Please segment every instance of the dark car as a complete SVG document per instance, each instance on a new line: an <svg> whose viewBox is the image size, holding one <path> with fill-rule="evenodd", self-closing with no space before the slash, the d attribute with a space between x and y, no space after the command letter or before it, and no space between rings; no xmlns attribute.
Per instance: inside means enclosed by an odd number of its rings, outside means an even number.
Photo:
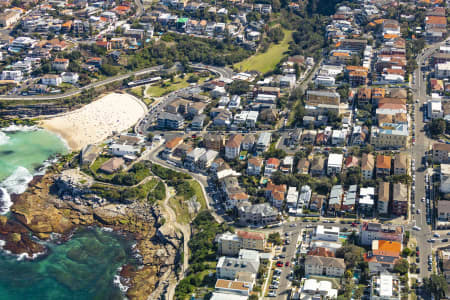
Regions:
<svg viewBox="0 0 450 300"><path fill-rule="evenodd" d="M448 239L446 238L441 240L443 241L441 242L448 242Z"/></svg>

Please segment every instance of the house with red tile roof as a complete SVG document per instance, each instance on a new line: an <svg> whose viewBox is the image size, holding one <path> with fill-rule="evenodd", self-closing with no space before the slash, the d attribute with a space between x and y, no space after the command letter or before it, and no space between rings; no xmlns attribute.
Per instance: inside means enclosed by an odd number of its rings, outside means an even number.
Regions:
<svg viewBox="0 0 450 300"><path fill-rule="evenodd" d="M265 166L264 175L264 176L269 177L271 177L272 173L273 173L278 170L278 169L280 165L280 160L276 158L269 158L266 162Z"/></svg>

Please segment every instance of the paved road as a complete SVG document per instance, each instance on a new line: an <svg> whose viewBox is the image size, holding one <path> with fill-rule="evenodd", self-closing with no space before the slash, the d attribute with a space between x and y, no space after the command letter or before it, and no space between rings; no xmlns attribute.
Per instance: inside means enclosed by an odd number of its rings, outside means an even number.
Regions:
<svg viewBox="0 0 450 300"><path fill-rule="evenodd" d="M108 78L104 80L95 82L85 86L78 89L72 90L64 94L56 95L30 96L4 95L0 95L0 100L11 101L15 101L19 100L24 101L37 101L56 100L60 100L74 96L80 94L83 90L87 90L92 88L96 88L102 86L115 82L123 80L132 76L137 76L152 73L160 70L163 66L156 66L148 68ZM205 65L201 64L193 64L192 67L198 69L205 69L218 74L222 78L231 78L233 74L233 71L226 67L222 68L218 67Z"/></svg>
<svg viewBox="0 0 450 300"><path fill-rule="evenodd" d="M430 276L428 269L427 260L432 251L432 245L426 241L433 235L431 229L427 224L426 219L427 215L426 202L421 202L421 198L426 196L426 192L425 175L427 171L421 164L422 159L432 142L426 135L424 129L423 114L420 108L427 99L426 90L427 83L424 79L421 67L428 59L443 43L438 43L432 45L424 50L417 58L417 63L419 67L414 71L415 79L415 85L413 86L414 94L414 101L419 100L419 104L414 104L416 109L414 125L415 123L416 142L412 149L412 156L415 160L416 164L416 171L415 200L416 208L421 209L421 214L416 214L412 215L412 220L417 226L421 227L421 231L412 231L413 236L416 238L420 251L420 275L422 278Z"/></svg>
<svg viewBox="0 0 450 300"><path fill-rule="evenodd" d="M214 209L211 209L214 205L213 199L210 196L206 191L207 186L208 188L208 178L204 175L196 173L190 172L185 169L180 168L167 163L166 161L162 160L158 157L158 153L165 147L162 144L161 146L154 148L148 156L149 160L153 162L161 165L167 168L180 172L190 174L194 179L198 181L201 187L206 200L207 207L216 220L216 221L220 223L224 222L224 219L216 213Z"/></svg>

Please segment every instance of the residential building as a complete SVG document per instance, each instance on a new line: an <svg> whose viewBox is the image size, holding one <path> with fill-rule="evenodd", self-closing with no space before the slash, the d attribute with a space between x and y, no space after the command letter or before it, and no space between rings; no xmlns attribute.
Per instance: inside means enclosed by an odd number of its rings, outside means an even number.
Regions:
<svg viewBox="0 0 450 300"><path fill-rule="evenodd" d="M297 167L297 171L299 174L303 174L305 175L309 173L310 161L305 158L301 158L298 162Z"/></svg>
<svg viewBox="0 0 450 300"><path fill-rule="evenodd" d="M266 247L266 241L265 234L263 233L253 232L241 231L237 231L237 235L239 239L241 247L241 249L246 249L260 251L264 251Z"/></svg>
<svg viewBox="0 0 450 300"><path fill-rule="evenodd" d="M63 83L77 84L76 83L78 82L79 76L77 73L68 72L65 72L61 73L61 78Z"/></svg>
<svg viewBox="0 0 450 300"><path fill-rule="evenodd" d="M305 280L302 286L300 294L299 299L337 299L338 291L337 289L333 289L331 281L323 280L324 281L319 281L315 279L310 278Z"/></svg>
<svg viewBox="0 0 450 300"><path fill-rule="evenodd" d="M200 131L203 129L205 118L206 120L206 115L202 114L198 115L196 115L193 119L191 123L191 128L192 130L196 130Z"/></svg>
<svg viewBox="0 0 450 300"><path fill-rule="evenodd" d="M440 222L450 222L450 201L443 200L439 200L437 203L437 212L438 216L437 217Z"/></svg>
<svg viewBox="0 0 450 300"><path fill-rule="evenodd" d="M345 264L344 259L331 257L324 257L307 255L304 263L305 269L305 275L322 275L335 277L339 277L343 276L346 268Z"/></svg>
<svg viewBox="0 0 450 300"><path fill-rule="evenodd" d="M201 169L206 170L210 168L211 166L211 165L218 155L219 154L217 151L213 150L206 150L206 152L202 155L199 158L197 162L198 167Z"/></svg>
<svg viewBox="0 0 450 300"><path fill-rule="evenodd" d="M161 153L161 157L165 159L168 159L175 149L182 143L183 143L183 138L178 136L176 137L175 137L165 143L165 147L163 151Z"/></svg>
<svg viewBox="0 0 450 300"><path fill-rule="evenodd" d="M11 80L17 82L21 82L23 78L23 74L22 71L16 70L18 71L3 70L1 75L1 79L4 80Z"/></svg>
<svg viewBox="0 0 450 300"><path fill-rule="evenodd" d="M403 241L403 227L399 225L393 225L365 222L360 226L360 239L361 245L367 246L371 245L373 240L377 240L396 241L402 243Z"/></svg>
<svg viewBox="0 0 450 300"><path fill-rule="evenodd" d="M450 155L449 157L450 149L450 144L438 143L434 143L432 147L433 159L434 163L450 163Z"/></svg>
<svg viewBox="0 0 450 300"><path fill-rule="evenodd" d="M312 193L311 187L308 185L303 185L300 190L300 195L298 199L298 208L301 208L306 207L309 205Z"/></svg>
<svg viewBox="0 0 450 300"><path fill-rule="evenodd" d="M218 238L218 243L219 253L226 256L233 256L238 255L241 249L246 249L260 251L264 251L266 246L266 239L263 233L240 231L235 232L237 233L232 233L228 232L221 234Z"/></svg>
<svg viewBox="0 0 450 300"><path fill-rule="evenodd" d="M381 182L379 183L378 192L378 196L377 209L379 214L382 214L387 215L389 210L390 196L390 186L389 182Z"/></svg>
<svg viewBox="0 0 450 300"><path fill-rule="evenodd" d="M357 102L359 107L363 107L371 103L371 99L372 91L370 88L364 87L365 88L361 88L358 90L357 99L358 99Z"/></svg>
<svg viewBox="0 0 450 300"><path fill-rule="evenodd" d="M339 227L333 226L331 226L317 225L314 231L312 238L314 240L321 240L325 241L338 242L339 240L339 234L340 232Z"/></svg>
<svg viewBox="0 0 450 300"><path fill-rule="evenodd" d="M439 189L442 194L445 194L450 193L450 164L446 164L442 163L440 166L440 189Z"/></svg>
<svg viewBox="0 0 450 300"><path fill-rule="evenodd" d="M381 177L390 176L391 172L391 157L386 155L377 155L376 160L376 173L377 177Z"/></svg>
<svg viewBox="0 0 450 300"><path fill-rule="evenodd" d="M280 171L284 173L292 173L293 168L294 158L293 156L286 156L282 161L280 167Z"/></svg>
<svg viewBox="0 0 450 300"><path fill-rule="evenodd" d="M342 202L341 209L342 212L354 212L356 207L357 191L357 185L350 185L346 193L344 193L344 197Z"/></svg>
<svg viewBox="0 0 450 300"><path fill-rule="evenodd" d="M19 11L15 10L9 10L0 14L0 28L8 28L10 27L20 20L21 13Z"/></svg>
<svg viewBox="0 0 450 300"><path fill-rule="evenodd" d="M204 147L207 149L211 149L220 152L221 150L224 146L224 137L223 135L208 133L203 137L203 141Z"/></svg>
<svg viewBox="0 0 450 300"><path fill-rule="evenodd" d="M327 165L327 175L331 176L334 175L340 174L342 169L343 155L344 154L330 153L328 158Z"/></svg>
<svg viewBox="0 0 450 300"><path fill-rule="evenodd" d="M115 156L125 156L129 155L130 156L135 156L140 153L140 147L137 147L132 145L112 144L109 148L110 153Z"/></svg>
<svg viewBox="0 0 450 300"><path fill-rule="evenodd" d="M374 157L372 154L368 154L364 153L362 156L361 163L361 168L362 176L364 180L370 180L373 178L374 170Z"/></svg>
<svg viewBox="0 0 450 300"><path fill-rule="evenodd" d="M238 206L239 223L246 226L253 225L257 225L261 226L273 224L277 222L278 213L269 203L253 204L253 205L248 202L245 202Z"/></svg>
<svg viewBox="0 0 450 300"><path fill-rule="evenodd" d="M62 80L60 76L59 75L47 74L48 75L44 75L41 79L41 83L45 85L54 86L59 86L62 82Z"/></svg>
<svg viewBox="0 0 450 300"><path fill-rule="evenodd" d="M434 119L443 118L443 113L444 115L441 99L433 99L427 101L427 117L430 119Z"/></svg>
<svg viewBox="0 0 450 300"><path fill-rule="evenodd" d="M408 175L409 173L409 166L410 164L409 159L409 155L405 153L399 153L395 155L394 160L394 175Z"/></svg>
<svg viewBox="0 0 450 300"><path fill-rule="evenodd" d="M53 68L58 71L66 71L69 65L69 60L64 58L57 58L53 61L52 66Z"/></svg>
<svg viewBox="0 0 450 300"><path fill-rule="evenodd" d="M406 147L409 135L408 130L408 125L404 124L384 123L382 127L372 126L370 142L377 148L384 148L388 149L393 148L402 148Z"/></svg>
<svg viewBox="0 0 450 300"><path fill-rule="evenodd" d="M309 206L309 210L312 211L317 212L320 214L322 214L322 210L325 202L326 202L326 196L315 193L312 193Z"/></svg>
<svg viewBox="0 0 450 300"><path fill-rule="evenodd" d="M340 185L334 185L331 190L330 192L328 204L328 208L327 213L330 215L334 215L341 210L341 205L344 193L343 191L343 187Z"/></svg>
<svg viewBox="0 0 450 300"><path fill-rule="evenodd" d="M187 154L184 160L184 166L189 169L193 169L197 164L198 160L199 162L200 157L206 153L206 149L204 148L197 148L199 147L195 148Z"/></svg>
<svg viewBox="0 0 450 300"><path fill-rule="evenodd" d="M448 78L450 77L450 62L445 62L447 63L436 64L435 67L435 77L439 79L443 79Z"/></svg>
<svg viewBox="0 0 450 300"><path fill-rule="evenodd" d="M125 163L124 159L119 157L113 157L104 163L100 166L99 171L103 172L107 174L112 174L120 170L124 167Z"/></svg>
<svg viewBox="0 0 450 300"><path fill-rule="evenodd" d="M399 279L396 275L387 274L383 274L372 276L371 281L370 295L370 299L375 300L401 300L401 284Z"/></svg>
<svg viewBox="0 0 450 300"><path fill-rule="evenodd" d="M276 185L270 182L268 182L265 190L266 196L267 197L269 202L271 202L273 206L279 209L281 208L284 202L286 193L287 191L287 186L285 185Z"/></svg>
<svg viewBox="0 0 450 300"><path fill-rule="evenodd" d="M375 188L373 187L361 187L360 189L358 203L358 207L359 211L366 215L373 215L373 211L375 203Z"/></svg>
<svg viewBox="0 0 450 300"><path fill-rule="evenodd" d="M256 151L259 152L265 152L269 147L270 145L272 132L261 132L256 143Z"/></svg>
<svg viewBox="0 0 450 300"><path fill-rule="evenodd" d="M165 112L161 112L157 120L157 124L159 128L170 129L182 129L184 126L184 119L181 115Z"/></svg>
<svg viewBox="0 0 450 300"><path fill-rule="evenodd" d="M252 134L247 134L244 138L242 142L242 150L248 151L252 151L255 144L255 136Z"/></svg>
<svg viewBox="0 0 450 300"><path fill-rule="evenodd" d="M272 173L276 172L278 169L280 165L280 160L276 158L269 158L266 162L266 164L264 170L264 176L267 177L271 177Z"/></svg>
<svg viewBox="0 0 450 300"><path fill-rule="evenodd" d="M236 295L240 296L241 295L247 298L251 293L253 287L252 283L245 282L237 280L231 280L219 279L216 281L215 288L215 293L213 294L223 293L224 297L227 297L227 299L234 300L232 296Z"/></svg>
<svg viewBox="0 0 450 300"><path fill-rule="evenodd" d="M286 205L288 208L289 209L296 209L297 207L298 202L299 194L296 187L290 187L289 186L288 191L286 198Z"/></svg>
<svg viewBox="0 0 450 300"><path fill-rule="evenodd" d="M392 213L396 215L402 215L406 216L408 211L409 196L408 189L406 184L398 183L394 183L393 186L392 208Z"/></svg>
<svg viewBox="0 0 450 300"><path fill-rule="evenodd" d="M310 170L311 174L311 176L314 176L319 177L325 175L325 158L321 156L315 156L313 159Z"/></svg>
<svg viewBox="0 0 450 300"><path fill-rule="evenodd" d="M225 146L225 158L229 159L233 159L238 157L241 149L241 145L244 138L241 134L235 134L230 137Z"/></svg>
<svg viewBox="0 0 450 300"><path fill-rule="evenodd" d="M243 259L239 257L237 258L221 256L223 257L220 257L216 267L216 274L217 278L222 279L226 279L235 280L237 273L242 272L247 272L253 274L257 274L260 265L259 258L254 260Z"/></svg>
<svg viewBox="0 0 450 300"><path fill-rule="evenodd" d="M248 158L247 171L247 175L252 176L259 176L261 173L263 165L263 159L259 157L253 157L249 159Z"/></svg>

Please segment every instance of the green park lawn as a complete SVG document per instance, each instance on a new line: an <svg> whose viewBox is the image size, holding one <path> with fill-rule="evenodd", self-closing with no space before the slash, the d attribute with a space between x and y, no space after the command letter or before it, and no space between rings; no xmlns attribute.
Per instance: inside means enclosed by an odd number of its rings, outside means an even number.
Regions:
<svg viewBox="0 0 450 300"><path fill-rule="evenodd" d="M284 30L285 36L283 40L278 44L272 44L269 48L265 53L258 53L252 56L241 62L234 65L234 67L240 71L249 71L253 70L258 71L264 74L274 69L277 64L278 64L285 54L289 47L289 43L293 40L292 35L293 31Z"/></svg>
<svg viewBox="0 0 450 300"><path fill-rule="evenodd" d="M188 87L191 84L187 81L191 74L187 74L183 77L185 78L179 78L181 77L174 78L174 82L166 81L162 84L160 84L150 85L147 90L147 95L151 97L160 97L177 90ZM200 78L198 82L199 84L203 83L206 79L207 78L201 77Z"/></svg>

